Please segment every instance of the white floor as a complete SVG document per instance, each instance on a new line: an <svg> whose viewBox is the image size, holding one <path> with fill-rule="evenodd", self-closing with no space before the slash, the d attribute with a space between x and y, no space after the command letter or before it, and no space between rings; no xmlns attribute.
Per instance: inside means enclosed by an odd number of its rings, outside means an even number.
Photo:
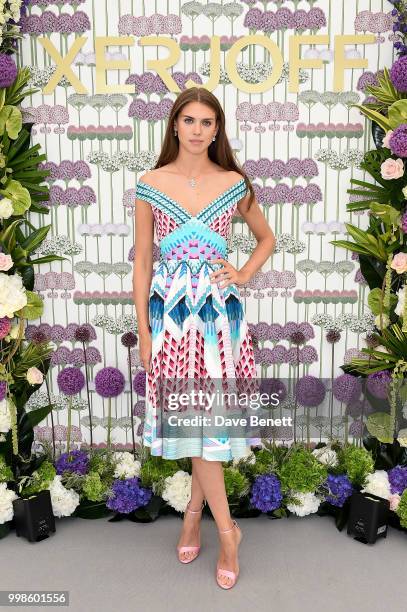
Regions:
<svg viewBox="0 0 407 612"><path fill-rule="evenodd" d="M244 534L240 550L240 574L238 582L232 590L225 591L216 585L215 572L218 544L215 525L212 519L205 516L202 525L202 547L200 557L187 566L177 562L175 552L181 521L173 516L165 516L150 524L139 524L126 521L111 524L107 520L57 519L57 531L44 541L35 543L16 537L14 530L0 542L0 590L69 590L70 607L23 607L24 610L68 610L72 612L188 611L207 612L214 610L230 611L335 612L382 612L387 606L394 612L406 612L406 580L407 534L390 528L386 539L380 539L373 545L363 545L337 529L332 518L315 516L274 520L264 517L238 520Z"/></svg>

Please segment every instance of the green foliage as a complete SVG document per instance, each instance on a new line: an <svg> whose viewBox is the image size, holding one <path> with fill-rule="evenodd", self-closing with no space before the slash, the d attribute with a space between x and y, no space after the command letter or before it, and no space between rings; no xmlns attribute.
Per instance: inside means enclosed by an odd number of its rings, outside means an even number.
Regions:
<svg viewBox="0 0 407 612"><path fill-rule="evenodd" d="M154 488L153 489L155 493L161 494L164 486L164 481L166 477L174 475L180 468L175 460L166 460L159 456L150 456L141 467L140 472L141 486Z"/></svg>
<svg viewBox="0 0 407 612"><path fill-rule="evenodd" d="M48 489L56 474L55 468L50 461L45 460L41 464L38 469L33 472L31 476L28 476L21 479L20 484L21 489L20 493L22 497L28 497L43 490Z"/></svg>
<svg viewBox="0 0 407 612"><path fill-rule="evenodd" d="M367 475L374 471L374 461L370 452L363 448L359 448L352 445L347 445L338 452L338 460L342 471L345 471L351 482L355 485L363 486Z"/></svg>
<svg viewBox="0 0 407 612"><path fill-rule="evenodd" d="M286 492L293 490L299 492L314 492L323 482L326 478L328 473L327 468L316 459L309 450L299 447L289 451L286 459L282 465L279 473L282 489Z"/></svg>
<svg viewBox="0 0 407 612"><path fill-rule="evenodd" d="M407 489L405 489L401 496L401 497L396 513L399 516L400 520L400 524L403 528L407 529Z"/></svg>
<svg viewBox="0 0 407 612"><path fill-rule="evenodd" d="M107 487L102 482L101 478L99 474L95 472L89 472L85 477L83 481L82 490L83 494L88 500L96 502L98 501L102 501L106 492Z"/></svg>
<svg viewBox="0 0 407 612"><path fill-rule="evenodd" d="M233 505L237 503L239 498L244 497L242 496L247 495L250 489L250 483L247 477L240 473L238 469L230 466L223 469L224 475L226 493L229 503Z"/></svg>

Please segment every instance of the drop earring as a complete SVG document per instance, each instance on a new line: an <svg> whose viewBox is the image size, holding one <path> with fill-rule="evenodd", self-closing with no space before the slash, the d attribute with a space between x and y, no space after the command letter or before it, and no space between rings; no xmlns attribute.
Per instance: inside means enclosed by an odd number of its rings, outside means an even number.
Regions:
<svg viewBox="0 0 407 612"><path fill-rule="evenodd" d="M216 140L216 136L217 135L213 136L212 141L215 141Z"/></svg>

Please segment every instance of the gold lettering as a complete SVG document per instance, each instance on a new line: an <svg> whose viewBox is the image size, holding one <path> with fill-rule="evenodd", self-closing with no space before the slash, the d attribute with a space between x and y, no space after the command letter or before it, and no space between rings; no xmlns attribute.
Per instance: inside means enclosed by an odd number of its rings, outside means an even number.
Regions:
<svg viewBox="0 0 407 612"><path fill-rule="evenodd" d="M95 93L135 93L135 88L134 84L113 84L111 85L107 84L107 76L106 71L113 69L131 69L130 60L106 60L106 47L111 45L118 46L130 46L134 45L134 39L131 37L126 37L107 36L103 37L96 37L95 42L96 70L96 76L95 80L96 84Z"/></svg>
<svg viewBox="0 0 407 612"><path fill-rule="evenodd" d="M80 94L87 94L88 91L73 72L71 68L71 64L82 47L88 38L82 36L77 38L76 38L64 59L60 54L51 41L51 40L45 37L38 39L40 43L56 63L56 69L50 80L43 89L42 94L52 94L61 77L65 75L75 89L76 92Z"/></svg>

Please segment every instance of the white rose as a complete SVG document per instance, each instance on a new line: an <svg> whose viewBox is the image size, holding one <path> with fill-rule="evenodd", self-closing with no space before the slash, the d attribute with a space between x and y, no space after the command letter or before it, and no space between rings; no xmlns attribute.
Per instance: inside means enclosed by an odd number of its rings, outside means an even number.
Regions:
<svg viewBox="0 0 407 612"><path fill-rule="evenodd" d="M12 215L14 210L13 208L12 201L8 198L2 198L4 199L0 199L0 218L8 218Z"/></svg>
<svg viewBox="0 0 407 612"><path fill-rule="evenodd" d="M30 367L27 371L26 376L27 380L31 385L40 384L43 382L43 375L41 371L38 368L34 367Z"/></svg>

